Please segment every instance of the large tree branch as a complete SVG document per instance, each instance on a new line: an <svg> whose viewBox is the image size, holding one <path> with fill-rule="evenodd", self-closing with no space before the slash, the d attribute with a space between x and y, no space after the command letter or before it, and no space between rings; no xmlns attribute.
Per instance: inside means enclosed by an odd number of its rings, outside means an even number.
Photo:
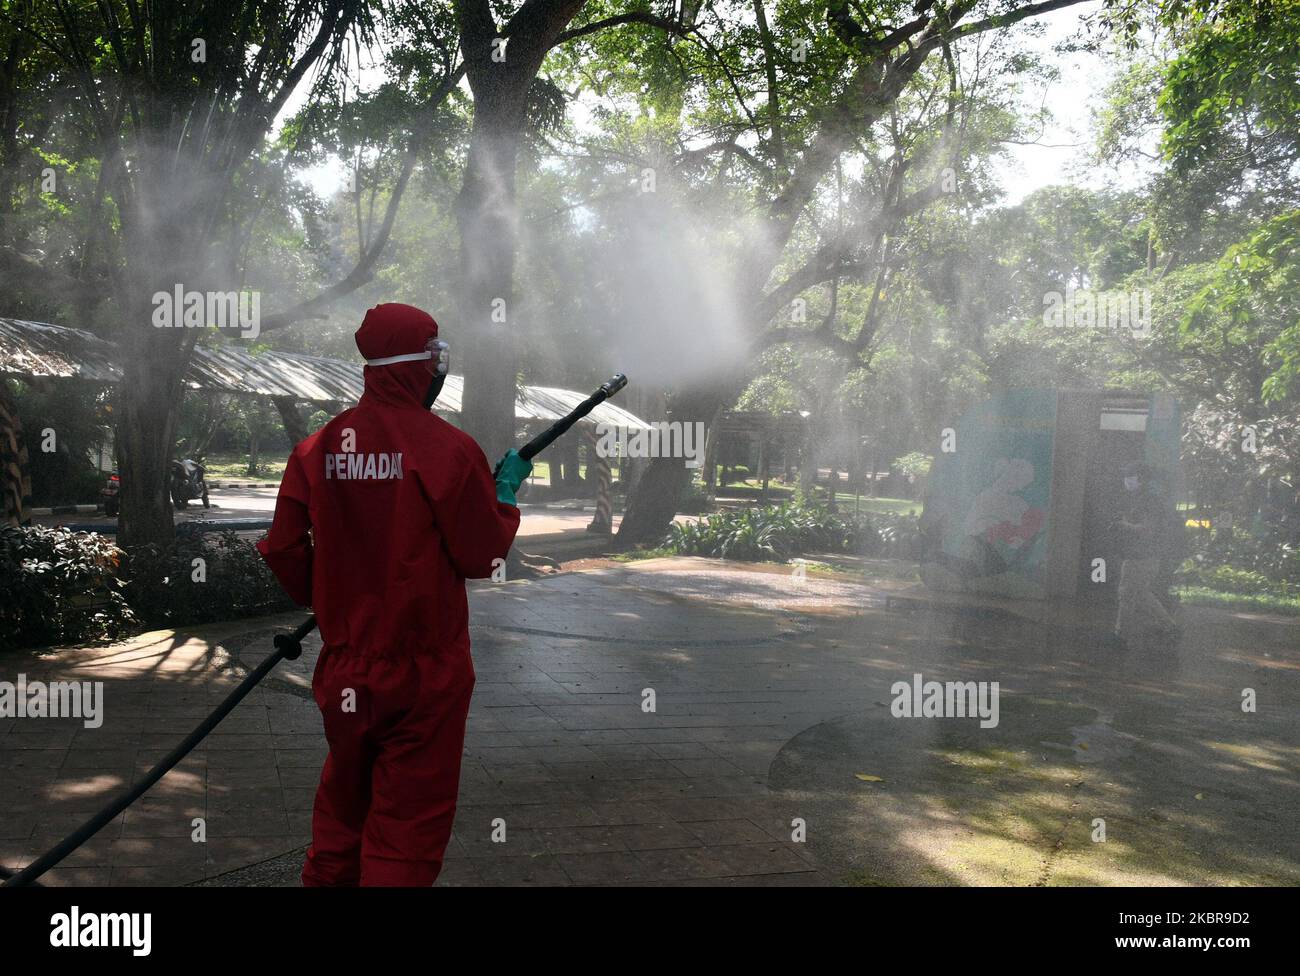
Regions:
<svg viewBox="0 0 1300 976"><path fill-rule="evenodd" d="M636 11L612 16L595 21L564 31L557 36L552 46L553 47L611 28L631 24L639 24L651 26L682 37L688 37L694 29L687 27L675 20L658 16L646 11Z"/></svg>
<svg viewBox="0 0 1300 976"><path fill-rule="evenodd" d="M767 83L767 120L771 135L773 157L777 170L778 181L783 181L788 170L781 121L781 113L776 66L776 48L774 39L768 23L764 6L765 0L753 0L753 7L764 53L764 65Z"/></svg>
<svg viewBox="0 0 1300 976"><path fill-rule="evenodd" d="M829 108L780 192L770 201L764 221L765 232L754 236L755 243L744 260L743 285L750 289L762 289L793 231L795 223L811 200L821 179L829 172L836 159L851 148L860 133L881 117L919 70L931 53L954 39L1004 27L1033 16L1078 4L1085 0L1048 0L959 27L956 23L974 7L974 0L964 0L945 10L922 16L888 33L874 45L855 41L862 30L855 34L842 17L831 17L837 31L855 49L876 52L863 60L850 77L843 96ZM884 54L906 40L908 51L892 59ZM889 49L880 47L888 41Z"/></svg>
<svg viewBox="0 0 1300 976"><path fill-rule="evenodd" d="M959 38L1006 27L1032 17L1078 4L1087 0L1044 0L1044 2L1033 3L1009 12L955 27L952 31L947 32L943 39L950 42Z"/></svg>
<svg viewBox="0 0 1300 976"><path fill-rule="evenodd" d="M465 75L467 65L463 62L446 76L431 96L423 121L412 134L405 149L401 170L388 201L383 219L377 232L367 246L362 246L357 263L344 278L312 297L284 311L263 317L261 332L273 331L318 315L320 311L335 301L353 292L373 280L373 268L387 245L406 189L415 167L426 145L432 126L432 116L437 107L446 100Z"/></svg>

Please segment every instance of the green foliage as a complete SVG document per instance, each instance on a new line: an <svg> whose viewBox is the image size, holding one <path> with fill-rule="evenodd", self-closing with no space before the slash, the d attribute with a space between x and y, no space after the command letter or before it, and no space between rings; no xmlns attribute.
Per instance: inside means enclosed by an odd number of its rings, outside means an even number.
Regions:
<svg viewBox="0 0 1300 976"><path fill-rule="evenodd" d="M1291 0L1266 3L1210 2L1172 5L1183 10L1180 24L1173 9L1166 18L1183 31L1181 52L1167 65L1159 106L1167 120L1163 149L1178 173L1186 173L1216 157L1243 147L1255 157L1279 152L1293 156L1300 147L1300 86L1295 82L1300 70L1300 6Z"/></svg>
<svg viewBox="0 0 1300 976"><path fill-rule="evenodd" d="M1259 362L1266 372L1260 388L1249 392L1261 395L1265 403L1281 400L1293 392L1300 373L1300 209L1272 218L1247 239L1229 248L1215 268L1210 282L1191 302L1181 328L1196 340L1205 354L1226 353L1230 346L1260 349Z"/></svg>
<svg viewBox="0 0 1300 976"><path fill-rule="evenodd" d="M90 461L90 453L104 439L107 417L101 417L98 390L79 383L59 382L37 385L15 382L15 401L24 430L32 481L32 505L39 506L91 503L100 501L98 492L106 478ZM53 450L44 450L47 429L51 432L50 442Z"/></svg>
<svg viewBox="0 0 1300 976"><path fill-rule="evenodd" d="M143 627L170 627L270 613L294 607L251 543L227 532L214 542L182 535L168 551L145 545L125 552L99 534L36 526L20 528L0 526L0 590L5 596L0 608L0 649L77 643L123 637ZM195 582L195 559L204 559L206 582Z"/></svg>
<svg viewBox="0 0 1300 976"><path fill-rule="evenodd" d="M811 552L857 552L867 555L913 555L919 536L916 519L910 516L875 514L856 520L845 518L823 508L785 504L764 508L751 508L714 514L698 521L674 523L663 545L671 553L748 561L782 561Z"/></svg>
<svg viewBox="0 0 1300 976"><path fill-rule="evenodd" d="M850 546L852 539L850 526L830 513L816 509L783 505L770 508L751 508L715 514L695 522L673 523L666 546L680 555L695 555L744 560L783 560L813 549L844 550Z"/></svg>
<svg viewBox="0 0 1300 976"><path fill-rule="evenodd" d="M929 473L933 462L933 456L919 451L913 451L899 457L893 461L892 466L905 475L910 475L916 477L922 477Z"/></svg>
<svg viewBox="0 0 1300 976"><path fill-rule="evenodd" d="M142 624L155 628L242 617L291 609L292 604L252 544L232 532L223 532L213 544L204 537L181 535L167 551L151 545L134 548L127 553L125 596ZM203 582L195 581L196 562L203 559Z"/></svg>
<svg viewBox="0 0 1300 976"><path fill-rule="evenodd" d="M1185 605L1208 606L1230 611L1239 611L1277 613L1295 616L1300 616L1300 596L1282 597L1269 594L1252 593L1248 594L1229 594L1205 587L1197 586L1188 586L1178 589L1177 594Z"/></svg>
<svg viewBox="0 0 1300 976"><path fill-rule="evenodd" d="M134 612L125 600L117 574L123 553L108 539L95 533L72 532L61 528L0 526L0 590L4 600L0 607L0 649L73 643L123 635L135 622Z"/></svg>
<svg viewBox="0 0 1300 976"><path fill-rule="evenodd" d="M1273 580L1262 573L1231 566L1198 567L1194 565L1177 573L1177 580L1180 585L1201 587L1223 593L1250 595L1270 595L1282 597L1292 597L1300 595L1300 587Z"/></svg>
<svg viewBox="0 0 1300 976"><path fill-rule="evenodd" d="M1260 590L1270 591L1279 587L1284 591L1300 592L1300 548L1287 534L1287 527L1282 524L1266 525L1261 521L1249 531L1238 528L1190 531L1187 536L1189 556L1181 568L1188 580L1197 579L1211 585L1211 580L1217 578L1227 581L1237 578L1237 574L1249 574L1251 579L1265 581ZM1229 590L1233 592L1247 592L1243 590Z"/></svg>

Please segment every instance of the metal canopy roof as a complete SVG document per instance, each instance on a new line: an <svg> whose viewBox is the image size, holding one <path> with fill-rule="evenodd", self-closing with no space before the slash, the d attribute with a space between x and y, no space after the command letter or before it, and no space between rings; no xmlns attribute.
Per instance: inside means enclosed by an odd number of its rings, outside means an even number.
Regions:
<svg viewBox="0 0 1300 976"><path fill-rule="evenodd" d="M246 395L285 396L308 402L357 402L364 389L362 364L277 350L253 355L229 342L214 346L196 346L186 381L189 388ZM0 374L34 377L76 378L103 383L117 383L122 374L115 361L116 346L83 330L10 318L0 318ZM523 386L516 400L516 420L557 420L586 398L586 394L553 387ZM651 424L608 402L597 405L584 422L647 430ZM463 377L449 374L436 405L440 412L459 413L462 407Z"/></svg>
<svg viewBox="0 0 1300 976"><path fill-rule="evenodd" d="M111 360L116 350L112 344L85 331L19 319L0 318L0 372L19 376L76 378L106 383L118 382L121 372Z"/></svg>
<svg viewBox="0 0 1300 976"><path fill-rule="evenodd" d="M187 378L187 385L194 390L214 390L239 394L257 394L269 396L287 396L299 400L319 402L334 401L356 402L364 389L360 366L337 360L276 351L268 351L253 355L229 343L213 347L196 347Z"/></svg>

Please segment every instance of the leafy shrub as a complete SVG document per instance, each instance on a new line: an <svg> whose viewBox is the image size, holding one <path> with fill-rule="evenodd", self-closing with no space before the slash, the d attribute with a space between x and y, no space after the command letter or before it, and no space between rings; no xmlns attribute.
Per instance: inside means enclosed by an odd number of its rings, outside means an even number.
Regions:
<svg viewBox="0 0 1300 976"><path fill-rule="evenodd" d="M127 552L125 595L142 624L149 626L173 626L242 617L291 609L294 605L285 594L251 542L230 531L217 535L215 545L202 536L180 535L167 551L151 545L134 547ZM201 569L202 581L194 579Z"/></svg>
<svg viewBox="0 0 1300 976"><path fill-rule="evenodd" d="M891 466L905 475L917 478L921 478L927 475L931 469L933 462L933 456L920 452L915 451L903 455L893 461Z"/></svg>
<svg viewBox="0 0 1300 976"><path fill-rule="evenodd" d="M294 607L251 543L228 531L211 543L203 537L179 536L172 547L140 546L124 551L103 535L36 526L0 528L0 649L74 643L122 637L142 627L176 626L274 612ZM196 559L201 559L203 582L196 581Z"/></svg>
<svg viewBox="0 0 1300 976"><path fill-rule="evenodd" d="M1176 580L1180 585L1190 587L1201 587L1222 593L1249 595L1264 595L1280 597L1291 597L1300 595L1300 586L1271 579L1266 575L1257 571L1231 566L1201 567L1190 561L1176 575Z"/></svg>
<svg viewBox="0 0 1300 976"><path fill-rule="evenodd" d="M918 516L907 514L878 513L865 518L862 533L865 538L874 533L879 542L879 547L874 554L885 555L895 558L920 560L922 553L923 540Z"/></svg>
<svg viewBox="0 0 1300 976"><path fill-rule="evenodd" d="M132 610L125 599L117 575L123 554L109 539L96 533L75 532L60 528L2 526L0 536L0 649L69 643L119 636L129 631L136 621Z"/></svg>
<svg viewBox="0 0 1300 976"><path fill-rule="evenodd" d="M699 514L707 511L712 503L706 487L701 483L692 481L683 491L678 504L678 511L684 514Z"/></svg>
<svg viewBox="0 0 1300 976"><path fill-rule="evenodd" d="M1221 568L1258 574L1263 580L1268 592L1300 591L1300 548L1286 535L1287 525L1260 527L1261 531L1248 531L1242 528L1188 529L1186 535L1188 562L1184 563L1185 574L1201 577ZM1222 576L1225 581L1231 581L1232 572ZM1264 588L1256 587L1255 592L1265 592Z"/></svg>
<svg viewBox="0 0 1300 976"><path fill-rule="evenodd" d="M773 560L782 561L811 552L858 552L868 555L884 554L910 557L919 540L916 519L910 516L872 516L857 520L845 518L824 508L785 504L766 508L751 508L718 513L694 522L674 523L664 546L674 553L751 561Z"/></svg>
<svg viewBox="0 0 1300 976"><path fill-rule="evenodd" d="M92 503L100 501L99 491L108 476L97 470L89 459L89 453L104 440L107 418L101 413L100 392L91 384L63 383L40 384L23 381L0 380L12 391L26 438L32 487L32 504L36 506ZM45 445L43 431L58 431L51 445Z"/></svg>

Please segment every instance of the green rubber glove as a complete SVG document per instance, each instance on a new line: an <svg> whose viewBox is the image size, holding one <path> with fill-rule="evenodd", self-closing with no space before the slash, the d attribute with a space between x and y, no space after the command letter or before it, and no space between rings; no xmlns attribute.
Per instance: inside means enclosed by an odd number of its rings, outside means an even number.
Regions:
<svg viewBox="0 0 1300 976"><path fill-rule="evenodd" d="M516 493L524 481L534 469L531 462L523 459L514 448L508 450L494 470L498 501L517 507Z"/></svg>

